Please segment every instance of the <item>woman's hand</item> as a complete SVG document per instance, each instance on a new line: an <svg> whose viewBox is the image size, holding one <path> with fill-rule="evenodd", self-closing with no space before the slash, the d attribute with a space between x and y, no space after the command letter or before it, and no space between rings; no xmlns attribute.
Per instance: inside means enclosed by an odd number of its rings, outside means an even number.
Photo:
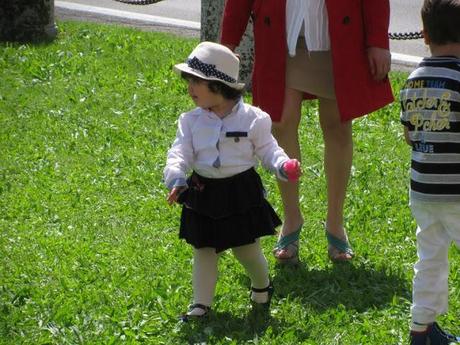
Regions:
<svg viewBox="0 0 460 345"><path fill-rule="evenodd" d="M370 69L371 74L374 80L380 81L386 78L390 70L391 66L391 55L389 50L381 48L375 47L368 47L367 52Z"/></svg>
<svg viewBox="0 0 460 345"><path fill-rule="evenodd" d="M177 187L174 187L169 193L167 199L168 204L171 205L175 202L177 202L177 200L179 196L186 188L185 186L181 186Z"/></svg>

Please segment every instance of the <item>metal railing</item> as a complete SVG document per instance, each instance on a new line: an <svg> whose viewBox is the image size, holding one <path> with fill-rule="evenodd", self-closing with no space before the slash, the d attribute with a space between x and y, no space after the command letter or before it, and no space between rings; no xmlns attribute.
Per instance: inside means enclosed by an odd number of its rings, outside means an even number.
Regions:
<svg viewBox="0 0 460 345"><path fill-rule="evenodd" d="M423 37L423 32L421 31L417 32L413 32L395 33L389 33L389 38L392 40L407 40L422 39Z"/></svg>
<svg viewBox="0 0 460 345"><path fill-rule="evenodd" d="M114 0L116 1L128 4L137 5L147 5L155 3L160 1L162 0Z"/></svg>

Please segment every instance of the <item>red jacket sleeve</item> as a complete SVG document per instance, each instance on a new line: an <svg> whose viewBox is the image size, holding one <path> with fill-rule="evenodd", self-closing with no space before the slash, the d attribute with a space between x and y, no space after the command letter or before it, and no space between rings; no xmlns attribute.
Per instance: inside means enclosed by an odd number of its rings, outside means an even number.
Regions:
<svg viewBox="0 0 460 345"><path fill-rule="evenodd" d="M226 0L221 27L221 43L225 45L238 46L245 31L251 15L254 0Z"/></svg>
<svg viewBox="0 0 460 345"><path fill-rule="evenodd" d="M389 49L389 42L388 33L390 17L390 5L388 0L362 0L364 23L366 46L369 47L378 47L380 48Z"/></svg>

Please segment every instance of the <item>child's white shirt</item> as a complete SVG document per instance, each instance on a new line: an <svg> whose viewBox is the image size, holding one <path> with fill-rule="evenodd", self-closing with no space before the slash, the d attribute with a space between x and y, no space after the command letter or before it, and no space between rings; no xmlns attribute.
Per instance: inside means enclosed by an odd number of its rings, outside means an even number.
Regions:
<svg viewBox="0 0 460 345"><path fill-rule="evenodd" d="M279 179L286 180L281 171L283 165L289 158L273 136L271 132L271 119L268 114L258 108L245 103L241 99L234 107L231 113L222 119L212 112L201 108L197 108L189 112L181 114L178 121L178 128L175 140L167 155L167 160L164 172L164 183L170 189L174 187L186 185L187 174L192 170L196 171L199 175L209 178L227 178L257 166L259 159L265 168L276 174Z"/></svg>

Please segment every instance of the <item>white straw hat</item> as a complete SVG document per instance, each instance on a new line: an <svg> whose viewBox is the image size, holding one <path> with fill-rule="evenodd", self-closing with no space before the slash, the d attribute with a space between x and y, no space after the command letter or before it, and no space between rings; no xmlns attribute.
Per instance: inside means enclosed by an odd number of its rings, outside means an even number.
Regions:
<svg viewBox="0 0 460 345"><path fill-rule="evenodd" d="M244 88L244 83L238 83L239 67L239 58L228 48L219 44L211 42L202 42L191 53L185 63L181 63L174 66L174 70L179 73L182 71L206 80L212 80L219 81L235 89L240 90Z"/></svg>

